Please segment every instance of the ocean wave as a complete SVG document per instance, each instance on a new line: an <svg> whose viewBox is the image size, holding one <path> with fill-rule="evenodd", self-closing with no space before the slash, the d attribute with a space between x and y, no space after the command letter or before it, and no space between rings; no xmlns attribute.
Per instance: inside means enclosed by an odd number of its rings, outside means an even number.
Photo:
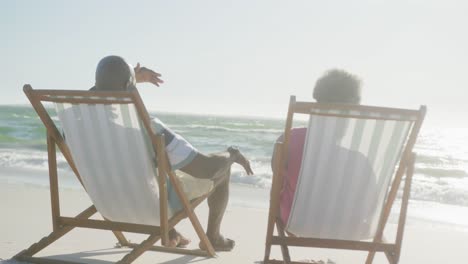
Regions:
<svg viewBox="0 0 468 264"><path fill-rule="evenodd" d="M418 180L417 178L413 181L411 195L411 199L416 200L429 201L455 205L468 206L468 182L450 183L445 182L435 183L423 180ZM401 197L401 190L398 195Z"/></svg>
<svg viewBox="0 0 468 264"><path fill-rule="evenodd" d="M248 122L230 122L228 123L224 123L227 125L235 126L240 127L245 127L252 126L252 123ZM257 126L261 126L263 127L266 125L258 122L255 122L256 127Z"/></svg>
<svg viewBox="0 0 468 264"><path fill-rule="evenodd" d="M16 168L27 169L48 170L48 159L47 152L38 150L28 149L2 149L0 152L0 167ZM59 169L64 169L68 171L69 167L62 155L58 154L57 157L57 165Z"/></svg>
<svg viewBox="0 0 468 264"><path fill-rule="evenodd" d="M458 156L456 157L450 154L451 153L446 153L438 151L431 152L425 151L420 151L416 150L417 156L416 162L419 163L438 165L445 164L457 164L464 163L468 162L468 159L462 156Z"/></svg>
<svg viewBox="0 0 468 264"><path fill-rule="evenodd" d="M251 133L273 133L278 134L283 132L284 130L283 129L265 128L232 128L223 126L209 125L204 125L192 124L188 125L172 124L168 124L168 127L175 130L182 130L187 131L187 129L198 130L220 131L225 132L230 132Z"/></svg>
<svg viewBox="0 0 468 264"><path fill-rule="evenodd" d="M418 152L416 161L417 163L432 164L446 164L451 162L451 160L445 157L443 157L439 155L426 155L419 153Z"/></svg>
<svg viewBox="0 0 468 264"><path fill-rule="evenodd" d="M255 176L251 176L247 175L243 172L239 171L232 171L230 180L232 183L243 184L256 187L258 188L267 189L271 187L271 175L269 179L267 174L261 175L256 173Z"/></svg>
<svg viewBox="0 0 468 264"><path fill-rule="evenodd" d="M433 177L441 177L450 178L448 177L457 178L461 178L468 177L468 172L463 169L455 168L450 168L430 167L426 167L424 168L418 167L415 168L415 173L424 174L422 175Z"/></svg>
<svg viewBox="0 0 468 264"><path fill-rule="evenodd" d="M452 178L445 176L447 174L454 175L454 173L445 170L437 171L437 169L423 169L423 171L418 171L413 182L411 200L417 200L430 201L449 204L468 206L468 178L464 176L452 177ZM0 149L0 170L4 167L22 169L33 169L45 172L48 170L47 152L38 150L22 149ZM251 176L247 175L242 167L236 164L232 167L231 182L238 184L247 185L258 188L267 189L271 188L272 176L271 166L268 159L253 157L251 163L253 170L255 174ZM67 172L71 172L65 160L62 155L57 155L59 169ZM428 176L430 174L438 174L445 175L441 177ZM467 173L457 172L461 175L465 175Z"/></svg>
<svg viewBox="0 0 468 264"><path fill-rule="evenodd" d="M272 175L270 161L273 145L278 135L282 133L284 128L284 120L274 120L244 119L217 117L181 115L159 115L169 127L179 132L201 151L208 153L223 151L227 145L237 145L250 160L255 174L251 176L246 175L242 167L235 164L232 168L231 182L262 188L270 188ZM468 206L468 140L468 130L457 130L427 131L423 130L414 150L418 153L412 192L412 199L430 201ZM0 168L29 168L44 171L48 169L46 146L45 129L34 111L31 107L0 107ZM58 165L60 169L69 170L63 156L58 154ZM53 120L57 121L54 115Z"/></svg>

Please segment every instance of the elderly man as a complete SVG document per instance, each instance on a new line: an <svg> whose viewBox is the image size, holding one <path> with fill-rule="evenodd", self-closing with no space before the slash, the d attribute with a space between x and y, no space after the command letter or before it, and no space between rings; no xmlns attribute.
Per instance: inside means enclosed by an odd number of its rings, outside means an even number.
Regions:
<svg viewBox="0 0 468 264"><path fill-rule="evenodd" d="M253 173L249 162L239 150L233 147L229 147L225 152L206 155L200 152L182 137L165 126L160 120L156 118L152 120L154 130L159 133L164 133L170 163L173 170L180 170L194 177L204 179L212 179L215 183L215 189L208 199L209 212L207 232L207 235L216 251L228 251L232 250L235 244L234 240L222 237L220 230L221 222L227 206L229 195L229 190L230 168L233 163L238 163L243 167L248 175L252 175ZM99 63L96 70L96 79L95 86L90 90L105 91L122 91L136 89L136 83L149 82L159 87L163 82L160 74L144 67L140 67L139 62L134 69L121 57L117 56L109 56L102 59ZM191 242L174 229L169 232L170 240L170 246L184 246Z"/></svg>

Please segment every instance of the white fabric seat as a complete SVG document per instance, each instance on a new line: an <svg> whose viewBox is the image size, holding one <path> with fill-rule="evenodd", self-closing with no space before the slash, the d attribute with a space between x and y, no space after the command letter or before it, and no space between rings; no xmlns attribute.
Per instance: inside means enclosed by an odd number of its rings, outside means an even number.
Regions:
<svg viewBox="0 0 468 264"><path fill-rule="evenodd" d="M137 114L134 104L81 104L55 103L56 109L65 138L86 190L97 209L104 217L112 221L160 226L159 192L154 152ZM178 173L178 177L181 181L189 200L196 198L210 191L213 187L212 181L196 179L188 175ZM174 211L169 205L168 210L168 217L174 216Z"/></svg>
<svg viewBox="0 0 468 264"><path fill-rule="evenodd" d="M392 176L399 160L413 122L409 121L399 121L397 116L389 116L392 120L381 120L379 114L362 111L356 111L320 110L316 109L310 115L300 172L291 212L285 227L288 232L301 237L348 240L366 240L374 237ZM340 117L325 114L339 114ZM359 118L364 115L370 118ZM346 115L354 115L352 119Z"/></svg>

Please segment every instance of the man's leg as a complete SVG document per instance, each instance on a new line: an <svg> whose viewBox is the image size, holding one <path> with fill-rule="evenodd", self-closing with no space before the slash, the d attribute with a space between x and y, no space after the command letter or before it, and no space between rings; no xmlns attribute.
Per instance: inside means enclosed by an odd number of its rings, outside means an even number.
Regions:
<svg viewBox="0 0 468 264"><path fill-rule="evenodd" d="M208 218L207 235L216 251L230 251L234 246L234 241L229 239L225 239L221 234L220 230L223 217L226 210L229 198L229 190L230 168L227 168L223 175L215 181L215 188L212 194L208 198L209 214Z"/></svg>
<svg viewBox="0 0 468 264"><path fill-rule="evenodd" d="M234 245L234 241L223 238L220 233L220 227L227 205L229 197L229 187L230 171L231 165L235 162L241 162L250 169L247 159L236 149L232 148L228 148L226 152L207 155L198 154L191 163L181 169L183 171L194 177L202 179L213 179L214 183L214 189L212 194L208 197L209 215L208 220L207 235L210 240L217 251L222 251L231 250ZM169 231L169 247L185 247L190 241L174 229Z"/></svg>
<svg viewBox="0 0 468 264"><path fill-rule="evenodd" d="M214 182L214 188L213 192L208 199L209 212L207 232L207 235L216 251L230 251L234 246L234 241L223 237L220 232L220 227L227 205L229 197L229 183L232 163L237 163L244 167L248 175L254 174L251 168L249 162L237 148L229 147L226 152L208 155L198 154L191 163L181 169L183 171L197 178L206 179L212 179Z"/></svg>

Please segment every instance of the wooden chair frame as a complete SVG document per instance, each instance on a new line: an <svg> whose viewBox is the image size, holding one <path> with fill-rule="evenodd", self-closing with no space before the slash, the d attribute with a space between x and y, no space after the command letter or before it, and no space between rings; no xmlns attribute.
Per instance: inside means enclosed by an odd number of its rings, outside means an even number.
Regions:
<svg viewBox="0 0 468 264"><path fill-rule="evenodd" d="M395 264L399 261L409 198L416 154L412 152L415 143L423 122L426 112L426 106L421 106L419 110L413 110L354 105L325 104L296 101L296 97L291 95L285 128L283 143L276 143L275 150L275 158L271 192L264 260L263 264L277 264L282 263L291 264L306 263L291 260L288 246L325 248L364 251L368 251L368 255L364 264L372 264L376 252L384 252L390 264ZM368 110L386 114L393 114L405 117L416 117L403 152L390 189L387 195L379 221L376 234L372 242L329 239L297 237L291 234L286 234L284 226L279 216L280 208L280 193L283 186L283 178L281 166L284 162L287 152L294 114L310 114L312 109L331 109L350 110ZM383 233L399 188L404 175L406 174L395 243L385 242ZM281 249L283 260L270 259L271 245L279 245ZM333 114L321 114L326 116L364 118L360 116L356 116ZM411 120L398 118L384 118L372 117L373 119L394 120ZM278 235L274 235L275 225Z"/></svg>
<svg viewBox="0 0 468 264"><path fill-rule="evenodd" d="M37 253L63 236L76 227L106 230L112 231L122 247L134 248L116 263L131 263L147 250L200 256L215 257L215 252L198 219L193 209L206 199L211 193L206 194L191 201L187 199L179 182L169 165L163 135L155 135L151 128L150 117L137 90L126 92L73 91L59 90L35 90L29 85L23 85L24 92L47 129L47 143L51 201L53 232L13 257L16 259L29 262L50 264L57 263L77 263L61 260L33 257ZM63 217L60 212L57 165L56 156L56 145L58 147L80 182L82 181L69 149L62 136L47 112L42 102L101 104L134 104L145 129L150 139L157 158L158 168L158 183L160 195L160 226L155 226L111 221L106 219L102 220L88 219L97 212L94 204L74 217ZM166 247L168 240L168 232L185 217L189 218L202 244L206 250L174 248ZM166 176L170 180L182 204L183 210L175 214L172 218L168 220L168 196L166 186ZM138 244L129 242L122 232L129 232L150 235L147 239ZM163 246L154 246L160 239Z"/></svg>

